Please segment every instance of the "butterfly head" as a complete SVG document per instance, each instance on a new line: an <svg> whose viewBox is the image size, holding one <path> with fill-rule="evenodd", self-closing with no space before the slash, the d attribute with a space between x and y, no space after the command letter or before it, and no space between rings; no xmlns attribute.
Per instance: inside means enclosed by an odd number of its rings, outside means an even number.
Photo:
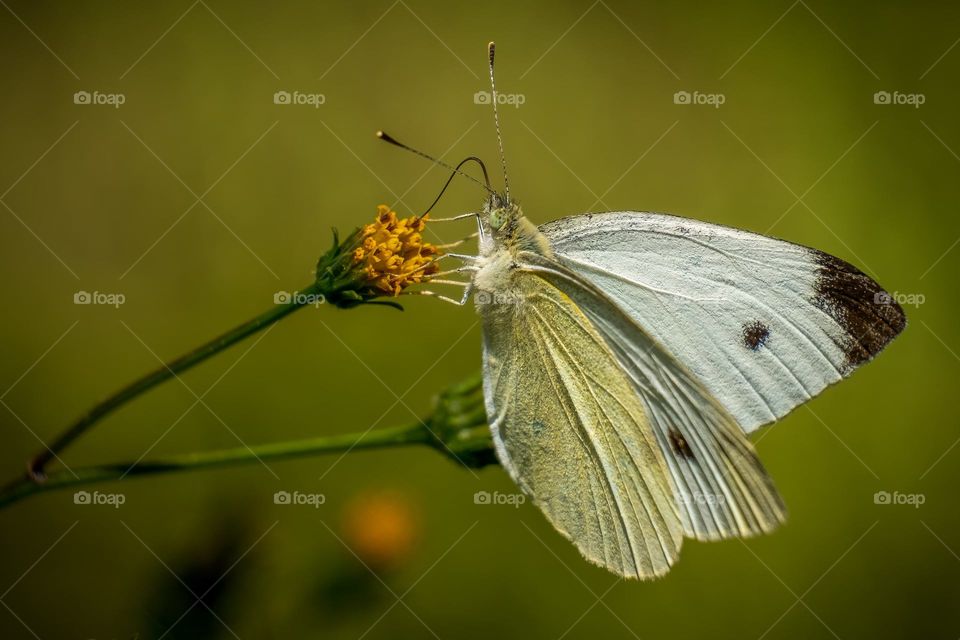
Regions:
<svg viewBox="0 0 960 640"><path fill-rule="evenodd" d="M523 215L519 205L509 200L508 196L498 193L492 193L482 208L483 218L492 233L496 236L509 235L516 226L517 222Z"/></svg>
<svg viewBox="0 0 960 640"><path fill-rule="evenodd" d="M547 256L553 256L549 241L524 215L520 206L502 194L493 194L483 206L481 214L481 232L480 255L489 255L505 249L511 252L524 251L531 251Z"/></svg>

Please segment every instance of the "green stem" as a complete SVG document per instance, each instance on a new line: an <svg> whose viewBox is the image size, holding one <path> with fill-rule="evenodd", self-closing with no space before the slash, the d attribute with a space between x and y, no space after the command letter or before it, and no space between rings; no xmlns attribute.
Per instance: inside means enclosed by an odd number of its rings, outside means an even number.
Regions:
<svg viewBox="0 0 960 640"><path fill-rule="evenodd" d="M33 458L28 466L28 479L40 484L46 480L45 466L74 441L107 415L128 402L172 377L189 369L212 356L276 322L310 302L310 297L324 293L324 289L319 280L284 302L199 347L168 363L129 384L96 405L68 428L55 440Z"/></svg>
<svg viewBox="0 0 960 640"><path fill-rule="evenodd" d="M122 480L129 477L197 470L207 468L263 462L321 454L356 450L431 443L434 435L419 421L413 424L364 432L312 438L299 440L170 456L153 460L65 469L50 474L41 485L23 476L0 491L0 509L32 495L56 489L101 482Z"/></svg>

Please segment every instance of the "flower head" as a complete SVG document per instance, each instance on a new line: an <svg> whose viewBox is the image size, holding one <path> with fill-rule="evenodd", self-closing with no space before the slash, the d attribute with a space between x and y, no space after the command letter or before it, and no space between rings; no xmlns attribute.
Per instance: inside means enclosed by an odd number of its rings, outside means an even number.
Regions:
<svg viewBox="0 0 960 640"><path fill-rule="evenodd" d="M334 228L332 247L318 261L316 271L316 283L327 301L341 308L348 308L364 303L382 304L402 308L394 301L374 300L385 296L396 297L408 286L424 282L439 271L438 259L441 254L441 248L423 241L422 234L428 216L401 218L387 206L379 205L373 222L357 229L343 240Z"/></svg>
<svg viewBox="0 0 960 640"><path fill-rule="evenodd" d="M356 268L361 268L369 285L381 295L385 294L395 296L408 286L422 282L439 270L436 260L440 252L436 246L423 241L421 233L425 227L428 216L401 218L386 205L379 205L376 219L373 223L365 225L360 231L359 244L353 251L353 263Z"/></svg>

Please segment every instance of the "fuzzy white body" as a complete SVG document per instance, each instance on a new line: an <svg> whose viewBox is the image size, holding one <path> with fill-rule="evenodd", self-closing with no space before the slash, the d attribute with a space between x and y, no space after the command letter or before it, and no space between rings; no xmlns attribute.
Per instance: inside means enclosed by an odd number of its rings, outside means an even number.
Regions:
<svg viewBox="0 0 960 640"><path fill-rule="evenodd" d="M478 268L473 277L472 286L477 293L484 294L474 298L479 311L483 312L486 298L509 295L515 285L514 280L516 270L521 263L521 252L530 252L551 259L553 258L553 251L547 238L539 229L523 216L517 207L515 217L505 222L500 229L489 223L490 217L481 220L481 238L477 263Z"/></svg>

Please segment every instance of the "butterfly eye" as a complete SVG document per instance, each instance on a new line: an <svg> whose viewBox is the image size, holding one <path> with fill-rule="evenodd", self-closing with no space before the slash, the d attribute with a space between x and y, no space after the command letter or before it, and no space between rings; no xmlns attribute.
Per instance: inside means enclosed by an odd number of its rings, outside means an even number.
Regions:
<svg viewBox="0 0 960 640"><path fill-rule="evenodd" d="M498 208L491 211L490 216L490 223L492 227L496 230L500 230L503 226L506 220L504 209Z"/></svg>

